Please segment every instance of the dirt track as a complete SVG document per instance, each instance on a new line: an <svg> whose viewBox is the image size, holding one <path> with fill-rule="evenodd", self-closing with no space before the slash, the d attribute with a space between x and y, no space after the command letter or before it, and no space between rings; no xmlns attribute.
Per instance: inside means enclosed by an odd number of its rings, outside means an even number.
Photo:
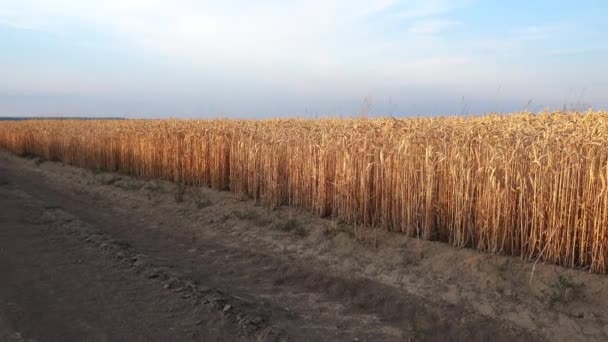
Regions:
<svg viewBox="0 0 608 342"><path fill-rule="evenodd" d="M551 307L527 293L506 296L485 293L487 285L476 284L471 275L454 276L463 270L453 262L506 265L503 257L479 256L469 251L457 251L441 244L412 242L406 252L388 243L396 237L373 235L373 246L387 242L376 249L372 247L366 231L350 236L344 227L286 208L272 212L228 193L219 193L204 189L180 189L164 182L147 182L123 176L91 172L54 163L20 159L1 152L0 161L0 341L184 341L197 340L390 341L427 340L480 341L561 339L600 340L607 334L601 309L606 293L602 277L567 270L589 284L581 291L593 291L596 304L578 303L592 311L578 318L564 313L579 308L574 301ZM538 282L553 275L555 266L537 265ZM515 280L493 280L503 291L518 292ZM443 254L445 267L422 273L426 262L437 264ZM512 279L527 278L527 272L518 272ZM554 332L549 324L553 317L559 321ZM398 262L389 269L388 262L398 257ZM293 229L285 222L298 222Z"/></svg>

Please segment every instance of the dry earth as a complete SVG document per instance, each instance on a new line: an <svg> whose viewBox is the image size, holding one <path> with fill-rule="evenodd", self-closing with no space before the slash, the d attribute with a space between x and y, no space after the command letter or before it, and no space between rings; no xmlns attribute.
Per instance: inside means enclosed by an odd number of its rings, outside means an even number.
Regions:
<svg viewBox="0 0 608 342"><path fill-rule="evenodd" d="M608 340L608 282L606 276L508 257L490 255L367 228L357 228L288 208L272 210L233 194L201 188L183 187L167 182L142 180L122 175L91 171L36 159L23 159L0 151L0 341L236 341L240 340L289 341L604 341Z"/></svg>

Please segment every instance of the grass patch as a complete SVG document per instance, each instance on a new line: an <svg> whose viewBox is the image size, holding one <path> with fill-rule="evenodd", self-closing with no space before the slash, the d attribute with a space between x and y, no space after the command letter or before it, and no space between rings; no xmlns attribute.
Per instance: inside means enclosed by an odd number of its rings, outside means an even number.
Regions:
<svg viewBox="0 0 608 342"><path fill-rule="evenodd" d="M300 237L304 237L307 233L303 226L300 223L300 222L295 219L291 218L282 222L277 223L274 228L281 231L291 233L295 235Z"/></svg>
<svg viewBox="0 0 608 342"><path fill-rule="evenodd" d="M259 215L255 210L249 209L241 211L237 210L236 209L233 213L236 218L243 220L254 220L259 218Z"/></svg>
<svg viewBox="0 0 608 342"><path fill-rule="evenodd" d="M194 285L199 286L200 286L208 282L208 278L205 275L205 274L198 272L193 272L189 277Z"/></svg>
<svg viewBox="0 0 608 342"><path fill-rule="evenodd" d="M103 174L98 174L94 177L103 185L112 185L121 180L121 178L115 175L109 174L105 174L101 173Z"/></svg>
<svg viewBox="0 0 608 342"><path fill-rule="evenodd" d="M35 159L36 157L36 155L29 152L24 152L20 154L20 156L26 159Z"/></svg>
<svg viewBox="0 0 608 342"><path fill-rule="evenodd" d="M176 190L174 194L174 198L176 203L182 203L184 200L185 192L186 188L184 184L178 182Z"/></svg>
<svg viewBox="0 0 608 342"><path fill-rule="evenodd" d="M35 166L39 166L43 163L47 161L44 157L38 157L34 159L34 162Z"/></svg>
<svg viewBox="0 0 608 342"><path fill-rule="evenodd" d="M118 246L124 249L129 249L133 247L132 243L130 241L126 240L115 240L113 243L117 246Z"/></svg>
<svg viewBox="0 0 608 342"><path fill-rule="evenodd" d="M116 186L124 190L133 191L140 190L143 186L144 184L138 181L134 180L122 180L124 181L114 183Z"/></svg>
<svg viewBox="0 0 608 342"><path fill-rule="evenodd" d="M164 192L164 188L156 181L149 181L144 185L144 189L145 189L151 192L156 192L161 193L159 192Z"/></svg>
<svg viewBox="0 0 608 342"><path fill-rule="evenodd" d="M194 190L193 195L195 203L195 204L198 209L202 209L210 206L214 203L204 194L199 191Z"/></svg>
<svg viewBox="0 0 608 342"><path fill-rule="evenodd" d="M582 289L584 285L583 283L577 283L570 278L562 275L561 274L557 280L551 284L549 288L545 293L545 297L549 305L552 306L556 304L566 304L575 300L583 296Z"/></svg>
<svg viewBox="0 0 608 342"><path fill-rule="evenodd" d="M271 219L262 216L256 211L252 209L248 209L246 210L241 210L243 211L237 210L233 211L233 215L236 217L241 220L245 220L250 221L259 226L264 226L270 223Z"/></svg>
<svg viewBox="0 0 608 342"><path fill-rule="evenodd" d="M196 206L198 209L202 209L210 206L214 204L213 203L210 199L206 198L202 199L197 199L195 200Z"/></svg>
<svg viewBox="0 0 608 342"><path fill-rule="evenodd" d="M334 236L340 233L345 233L351 235L352 235L352 229L346 224L340 221L336 220L332 220L330 224L325 227L324 232L327 235Z"/></svg>

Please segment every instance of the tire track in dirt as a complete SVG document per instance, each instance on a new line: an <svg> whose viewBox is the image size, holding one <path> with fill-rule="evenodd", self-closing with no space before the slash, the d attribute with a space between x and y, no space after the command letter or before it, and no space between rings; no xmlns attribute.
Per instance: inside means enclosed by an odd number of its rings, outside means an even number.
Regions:
<svg viewBox="0 0 608 342"><path fill-rule="evenodd" d="M71 234L57 230L56 221L50 221L45 208L18 191L2 188L0 194L0 271L2 278L0 285L0 317L11 331L8 340L69 341L145 341L191 340L203 328L195 325L196 319L207 318L216 331L205 327L206 336L233 336L231 332L222 327L221 320L187 305L180 299L163 292L163 290L105 257L95 248L84 243Z"/></svg>

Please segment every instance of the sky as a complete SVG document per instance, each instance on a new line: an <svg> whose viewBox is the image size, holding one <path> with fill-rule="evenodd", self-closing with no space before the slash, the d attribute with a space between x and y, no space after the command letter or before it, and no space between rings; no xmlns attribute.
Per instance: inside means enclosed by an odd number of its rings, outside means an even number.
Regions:
<svg viewBox="0 0 608 342"><path fill-rule="evenodd" d="M219 117L253 118L288 116L399 116L464 115L527 110L608 108L608 1L533 1L431 0L261 0L255 1L159 0L0 0L0 116L89 116L214 118Z"/></svg>

